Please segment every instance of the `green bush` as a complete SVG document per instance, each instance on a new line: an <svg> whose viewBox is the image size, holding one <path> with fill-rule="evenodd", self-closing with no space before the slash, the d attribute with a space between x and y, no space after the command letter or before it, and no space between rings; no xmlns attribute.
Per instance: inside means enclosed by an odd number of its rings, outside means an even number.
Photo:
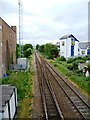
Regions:
<svg viewBox="0 0 90 120"><path fill-rule="evenodd" d="M85 57L82 57L82 59L85 63L87 59L87 56L83 56Z"/></svg>
<svg viewBox="0 0 90 120"><path fill-rule="evenodd" d="M85 80L86 81L90 81L90 77L86 77Z"/></svg>
<svg viewBox="0 0 90 120"><path fill-rule="evenodd" d="M90 74L90 64L88 64L88 69Z"/></svg>
<svg viewBox="0 0 90 120"><path fill-rule="evenodd" d="M72 74L72 72L68 71L66 74L66 76L70 77Z"/></svg>
<svg viewBox="0 0 90 120"><path fill-rule="evenodd" d="M69 70L73 70L73 65L72 64L68 64L67 67Z"/></svg>
<svg viewBox="0 0 90 120"><path fill-rule="evenodd" d="M66 61L66 58L63 56L61 56L59 60L62 61Z"/></svg>
<svg viewBox="0 0 90 120"><path fill-rule="evenodd" d="M54 67L58 67L58 64L56 63L55 62Z"/></svg>
<svg viewBox="0 0 90 120"><path fill-rule="evenodd" d="M75 59L75 58L69 58L67 61L67 63L71 63L76 60Z"/></svg>
<svg viewBox="0 0 90 120"><path fill-rule="evenodd" d="M82 72L83 71L79 70L74 71L76 72L77 76L82 76Z"/></svg>

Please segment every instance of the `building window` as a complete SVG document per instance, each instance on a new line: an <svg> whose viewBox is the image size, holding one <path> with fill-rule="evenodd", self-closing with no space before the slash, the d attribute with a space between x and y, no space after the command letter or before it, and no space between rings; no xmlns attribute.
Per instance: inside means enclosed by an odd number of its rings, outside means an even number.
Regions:
<svg viewBox="0 0 90 120"><path fill-rule="evenodd" d="M2 26L0 24L0 30L2 30Z"/></svg>
<svg viewBox="0 0 90 120"><path fill-rule="evenodd" d="M86 54L85 53L84 49L82 52L82 55Z"/></svg>
<svg viewBox="0 0 90 120"><path fill-rule="evenodd" d="M65 42L63 40L62 45L63 47L65 43Z"/></svg>
<svg viewBox="0 0 90 120"><path fill-rule="evenodd" d="M71 39L71 46L74 46L75 44L75 40L73 39Z"/></svg>

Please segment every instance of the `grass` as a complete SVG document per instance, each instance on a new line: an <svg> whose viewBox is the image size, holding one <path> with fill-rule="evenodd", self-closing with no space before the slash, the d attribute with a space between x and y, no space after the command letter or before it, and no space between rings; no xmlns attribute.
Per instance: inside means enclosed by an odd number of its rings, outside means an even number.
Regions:
<svg viewBox="0 0 90 120"><path fill-rule="evenodd" d="M32 58L31 60L30 64L31 62L30 72L25 72L23 71L19 72L15 72L11 73L9 77L5 78L2 79L2 84L8 84L15 85L17 88L18 107L19 108L18 113L18 118L29 118L30 116L30 111L32 111L31 108L32 102L33 92L32 94L33 80L34 72L32 64Z"/></svg>
<svg viewBox="0 0 90 120"><path fill-rule="evenodd" d="M79 75L75 72L68 70L66 66L68 64L65 62L63 62L55 60L50 60L50 63L56 68L58 72L62 73L62 75L66 76L68 79L72 81L80 87L82 91L89 95L90 95L90 86L89 88L90 84L90 77L86 78L85 76L81 75Z"/></svg>

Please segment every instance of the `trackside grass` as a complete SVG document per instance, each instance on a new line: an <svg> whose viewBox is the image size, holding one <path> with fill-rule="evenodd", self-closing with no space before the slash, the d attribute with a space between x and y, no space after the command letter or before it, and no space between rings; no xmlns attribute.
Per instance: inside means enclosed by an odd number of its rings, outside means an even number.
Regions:
<svg viewBox="0 0 90 120"><path fill-rule="evenodd" d="M63 74L61 75L65 75L68 79L72 81L79 86L82 90L84 92L89 95L90 95L90 86L89 88L90 84L90 77L86 78L83 74L79 73L74 72L76 71L71 71L67 69L67 63L62 61L52 60L50 60L50 62L58 71L59 72Z"/></svg>
<svg viewBox="0 0 90 120"><path fill-rule="evenodd" d="M18 98L17 96L18 100L18 113L17 117L20 118L29 118L30 116L30 111L32 111L31 108L32 102L33 92L32 94L33 79L34 73L32 65L32 57L31 59L31 64L30 71L26 72L24 71L16 72L12 72L9 77L2 79L2 84L8 84L15 85L17 88L17 92Z"/></svg>

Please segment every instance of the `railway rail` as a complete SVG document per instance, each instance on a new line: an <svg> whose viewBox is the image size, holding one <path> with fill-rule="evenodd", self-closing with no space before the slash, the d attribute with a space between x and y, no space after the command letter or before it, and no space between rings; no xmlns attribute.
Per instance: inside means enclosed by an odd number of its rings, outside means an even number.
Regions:
<svg viewBox="0 0 90 120"><path fill-rule="evenodd" d="M58 72L44 59L40 57L39 56L37 53L35 53L36 61L38 69L38 74L40 86L41 93L43 105L44 107L45 119L47 120L51 119L51 120L55 119L57 120L64 119L68 120L66 119L89 120L90 118L90 108L89 104L85 102L79 94L70 86L66 80L62 78Z"/></svg>

